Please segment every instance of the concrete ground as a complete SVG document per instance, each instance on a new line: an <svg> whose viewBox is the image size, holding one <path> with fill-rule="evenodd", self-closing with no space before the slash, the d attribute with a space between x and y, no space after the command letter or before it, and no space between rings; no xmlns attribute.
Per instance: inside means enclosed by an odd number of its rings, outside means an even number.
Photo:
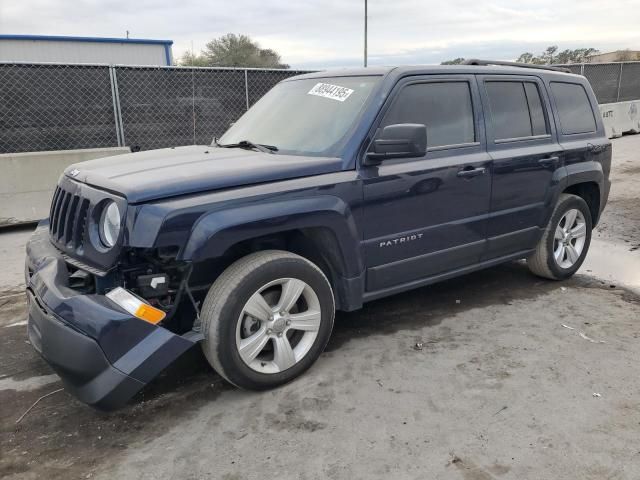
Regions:
<svg viewBox="0 0 640 480"><path fill-rule="evenodd" d="M187 354L124 409L111 414L97 413L60 391L44 399L17 424L16 420L41 396L59 389L62 384L25 341L23 304L10 288L21 282L22 248L29 231L0 233L0 251L5 265L0 276L5 292L0 293L0 477L9 479L136 478L223 479L285 478L322 479L362 478L491 480L496 479L639 479L640 471L640 385L637 380L640 361L640 296L640 237L640 135L614 140L613 191L587 261L576 277L560 284L532 277L520 261L368 304L359 312L338 315L330 347L308 373L291 384L267 393L243 392L229 386L210 370L197 349Z"/></svg>
<svg viewBox="0 0 640 480"><path fill-rule="evenodd" d="M2 262L2 268L0 271L0 296L6 295L7 291L16 290L22 291L24 284L24 267L25 245L33 230L33 226L29 225L24 226L8 227L0 230L0 262Z"/></svg>

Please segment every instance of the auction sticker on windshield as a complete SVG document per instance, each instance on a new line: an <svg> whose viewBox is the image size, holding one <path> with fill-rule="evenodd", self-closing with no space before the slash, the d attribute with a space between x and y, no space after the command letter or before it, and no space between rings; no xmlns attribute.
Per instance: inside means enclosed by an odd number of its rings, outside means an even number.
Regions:
<svg viewBox="0 0 640 480"><path fill-rule="evenodd" d="M323 97L343 102L355 91L349 88L325 83L318 83L307 93L310 95L314 95Z"/></svg>

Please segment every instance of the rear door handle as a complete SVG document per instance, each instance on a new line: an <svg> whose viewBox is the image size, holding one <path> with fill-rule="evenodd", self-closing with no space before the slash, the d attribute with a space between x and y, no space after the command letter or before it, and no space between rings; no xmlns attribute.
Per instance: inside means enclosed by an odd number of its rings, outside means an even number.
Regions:
<svg viewBox="0 0 640 480"><path fill-rule="evenodd" d="M479 167L475 168L471 167L464 167L464 168L459 171L458 170L457 176L463 178L469 178L484 174L486 171L486 167Z"/></svg>
<svg viewBox="0 0 640 480"><path fill-rule="evenodd" d="M539 164L546 167L549 166L556 166L559 161L559 157L557 156L554 156L550 157L544 158L538 161Z"/></svg>

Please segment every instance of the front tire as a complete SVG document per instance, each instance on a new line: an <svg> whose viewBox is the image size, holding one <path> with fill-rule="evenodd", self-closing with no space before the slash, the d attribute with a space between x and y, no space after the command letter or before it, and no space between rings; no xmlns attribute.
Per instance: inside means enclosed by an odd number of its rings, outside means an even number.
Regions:
<svg viewBox="0 0 640 480"><path fill-rule="evenodd" d="M201 315L204 340L202 345L205 356L214 369L229 382L241 388L252 390L267 390L291 381L309 368L324 350L333 328L335 309L333 292L325 275L316 265L304 258L286 251L271 250L253 253L237 261L225 270L210 288L203 305Z"/></svg>
<svg viewBox="0 0 640 480"><path fill-rule="evenodd" d="M583 198L570 194L561 194L547 227L537 245L534 253L527 260L527 264L531 272L541 277L556 280L562 280L571 277L581 266L587 254L590 244L592 233L592 217L588 206Z"/></svg>

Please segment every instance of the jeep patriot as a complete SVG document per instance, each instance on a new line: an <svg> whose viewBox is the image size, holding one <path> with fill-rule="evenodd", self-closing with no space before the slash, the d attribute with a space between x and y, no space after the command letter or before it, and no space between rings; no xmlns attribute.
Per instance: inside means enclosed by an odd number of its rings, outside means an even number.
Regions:
<svg viewBox="0 0 640 480"><path fill-rule="evenodd" d="M556 281L568 278L579 269L587 253L592 233L608 198L611 145L604 132L594 93L585 78L556 69L478 61L468 65L371 68L308 74L289 78L276 85L211 145L195 145L135 153L74 164L63 173L53 196L49 218L40 223L28 244L25 272L29 306L28 333L31 344L61 377L67 389L85 403L106 410L118 408L191 346L199 342L212 367L229 382L244 389L263 390L287 383L307 370L318 358L329 340L336 310L353 311L369 301L509 261L525 259L533 274Z"/></svg>

